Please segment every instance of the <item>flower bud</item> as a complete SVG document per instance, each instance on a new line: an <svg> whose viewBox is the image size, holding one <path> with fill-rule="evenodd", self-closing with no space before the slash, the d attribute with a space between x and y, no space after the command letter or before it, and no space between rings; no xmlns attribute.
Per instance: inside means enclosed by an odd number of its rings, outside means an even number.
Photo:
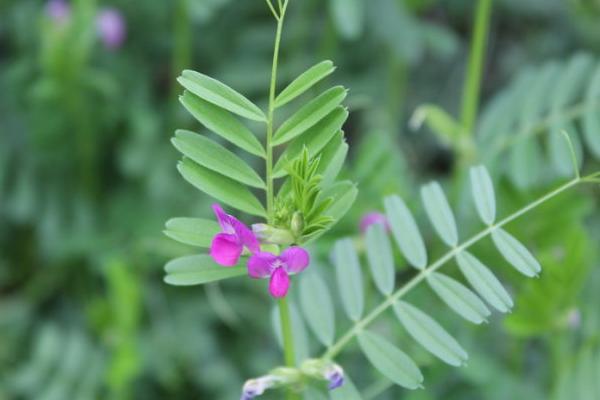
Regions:
<svg viewBox="0 0 600 400"><path fill-rule="evenodd" d="M331 362L320 359L311 359L304 362L301 367L302 372L307 375L320 379L325 379L328 383L328 389L331 390L335 389L343 385L344 381L344 371L339 365Z"/></svg>
<svg viewBox="0 0 600 400"><path fill-rule="evenodd" d="M293 234L297 238L301 236L304 229L304 220L303 215L301 212L297 211L293 214L291 221L290 227Z"/></svg>
<svg viewBox="0 0 600 400"><path fill-rule="evenodd" d="M294 243L294 237L290 231L288 230L276 228L269 225L260 223L261 224L253 224L252 227L253 232L258 238L261 242L265 243L276 244L286 246Z"/></svg>

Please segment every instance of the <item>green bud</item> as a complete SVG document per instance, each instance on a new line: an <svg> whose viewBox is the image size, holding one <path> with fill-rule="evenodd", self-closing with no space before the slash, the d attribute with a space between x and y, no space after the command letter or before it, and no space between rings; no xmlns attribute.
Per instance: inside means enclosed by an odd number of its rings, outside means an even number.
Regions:
<svg viewBox="0 0 600 400"><path fill-rule="evenodd" d="M292 217L290 226L291 230L295 237L299 237L301 236L304 229L304 220L302 212L296 211L293 215Z"/></svg>
<svg viewBox="0 0 600 400"><path fill-rule="evenodd" d="M289 230L281 229L273 227L267 224L261 224L252 224L252 229L254 233L259 239L263 243L282 245L286 246L294 243L294 237Z"/></svg>

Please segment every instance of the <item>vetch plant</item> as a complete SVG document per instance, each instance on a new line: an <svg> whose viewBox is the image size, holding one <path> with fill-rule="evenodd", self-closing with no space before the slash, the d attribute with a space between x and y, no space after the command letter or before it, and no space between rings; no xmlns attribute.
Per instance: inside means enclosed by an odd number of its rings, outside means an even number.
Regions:
<svg viewBox="0 0 600 400"><path fill-rule="evenodd" d="M383 313L392 308L401 325L416 342L439 359L453 366L464 365L469 357L466 350L431 316L404 298L424 281L449 308L469 322L480 324L489 318L492 308L506 314L513 306L512 298L492 271L469 249L489 236L504 260L525 276L534 277L541 273L541 265L524 245L505 229L506 225L538 206L581 183L600 181L600 172L581 178L572 144L566 136L576 175L573 179L501 220L497 220L495 193L491 178L485 166L471 167L468 172L474 205L485 229L461 242L456 218L440 184L433 182L422 187L421 196L426 214L439 238L450 250L432 263L416 220L403 200L395 195L383 199L385 213L368 213L361 222L365 251L374 285L384 298L365 314L365 281L358 245L350 238L338 239L331 253L343 309L352 325L335 340L335 312L329 287L316 271L307 272L299 284L300 305L306 322L325 349L320 357L299 359L294 349L295 319L303 318L288 305L287 297L295 275L309 267L312 258L304 246L323 234L345 214L355 199L358 190L352 182L336 180L348 150L341 127L349 114L342 104L347 90L340 86L330 88L298 108L287 120L276 127L275 113L334 72L333 64L327 60L310 68L277 94L277 67L283 24L289 0L265 1L277 22L268 106L266 113L237 91L214 79L197 72L185 70L178 80L184 89L180 102L203 126L251 157L265 164L260 173L235 152L209 137L178 129L172 142L184 156L178 165L179 173L192 185L225 205L247 215L239 219L228 213L218 204L212 205L217 221L195 218L173 218L166 223L166 234L177 241L201 248L210 248L209 254L194 254L170 261L165 267L167 284L194 285L247 275L255 279L269 279L269 291L277 303L276 325L284 350L285 366L275 368L262 377L248 380L242 389L241 399L253 399L268 390L283 389L290 400L298 397L299 393L314 388L337 390L331 395L349 399L360 399L353 383L335 359L355 338L368 361L393 383L409 389L422 388L424 377L417 363L388 339L368 328ZM392 239L407 263L416 269L411 278L397 289ZM438 271L452 259L456 262L468 285ZM257 122L265 131L263 141L240 119ZM472 128L474 117L470 111L464 118ZM470 101L466 108L475 110Z"/></svg>

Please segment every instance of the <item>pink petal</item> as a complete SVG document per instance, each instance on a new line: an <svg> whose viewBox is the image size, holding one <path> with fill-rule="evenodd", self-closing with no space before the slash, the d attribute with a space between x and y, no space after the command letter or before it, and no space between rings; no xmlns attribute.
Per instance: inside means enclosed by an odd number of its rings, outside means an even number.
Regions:
<svg viewBox="0 0 600 400"><path fill-rule="evenodd" d="M293 274L298 273L302 271L309 265L310 259L309 253L304 249L300 247L294 246L283 251L280 257L282 261L286 266L287 273Z"/></svg>
<svg viewBox="0 0 600 400"><path fill-rule="evenodd" d="M236 234L239 238L242 244L248 248L252 254L256 253L260 251L260 244L257 238L253 232L244 224L238 220L234 217L230 216L231 224Z"/></svg>
<svg viewBox="0 0 600 400"><path fill-rule="evenodd" d="M224 233L219 233L213 238L210 249L210 255L215 261L217 263L223 266L232 266L236 265L243 250L243 246L235 235Z"/></svg>
<svg viewBox="0 0 600 400"><path fill-rule="evenodd" d="M369 226L376 224L381 224L385 226L386 230L389 230L389 225L387 219L385 215L379 212L369 212L362 217L359 228L362 233L365 233Z"/></svg>
<svg viewBox="0 0 600 400"><path fill-rule="evenodd" d="M283 267L279 267L272 273L269 285L269 290L272 296L276 298L280 298L285 297L288 291L290 284L290 279Z"/></svg>
<svg viewBox="0 0 600 400"><path fill-rule="evenodd" d="M257 252L251 256L248 260L248 272L250 277L255 278L265 278L270 276L276 266L276 264L278 257L271 253L267 252Z"/></svg>
<svg viewBox="0 0 600 400"><path fill-rule="evenodd" d="M221 206L215 202L212 206L214 212L217 220L221 228L224 233L232 234L236 232L235 231L232 225L230 220L231 216L225 213Z"/></svg>

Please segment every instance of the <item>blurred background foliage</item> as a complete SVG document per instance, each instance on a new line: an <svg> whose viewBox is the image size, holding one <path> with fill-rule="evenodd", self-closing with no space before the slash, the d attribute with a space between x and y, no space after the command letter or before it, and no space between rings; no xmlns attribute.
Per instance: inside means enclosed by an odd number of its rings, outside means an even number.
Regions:
<svg viewBox="0 0 600 400"><path fill-rule="evenodd" d="M162 282L162 266L167 259L191 252L160 234L169 216L208 216L210 200L184 183L175 172L177 154L168 141L176 127L198 128L178 104L175 78L184 67L204 72L241 91L262 106L266 104L274 24L263 1L197 0L100 1L72 0L68 22L51 17L45 2L37 0L3 0L0 4L0 390L0 399L236 399L244 380L278 365L281 357L270 327L270 300L258 283L242 280L185 289L169 287ZM344 128L352 149L344 174L359 183L360 196L348 216L314 246L314 257L322 257L321 275L333 280L326 256L332 241L342 235L358 234L358 221L363 213L380 207L383 196L397 192L415 203L418 185L436 177L456 193L453 207L461 212L462 237L477 230L469 205L463 205L456 152L427 129L409 130L408 119L421 103L434 103L453 115L458 115L474 10L472 0L292 0L282 45L281 82L287 81L320 59L333 59L338 67L334 79L349 88L350 119ZM594 399L600 391L600 272L597 245L600 235L597 188L587 188L558 198L510 226L535 253L546 270L538 280L524 282L499 260L496 266L516 299L516 310L505 319L493 319L488 326L473 328L448 317L428 291L418 290L412 295L431 305L428 310L455 334L472 356L467 367L452 370L416 348L411 354L425 368L428 389L409 393L392 386L376 372L365 369L362 357L350 348L340 359L367 399ZM554 127L540 127L539 141L510 142L506 137L543 121L545 113L559 112L599 94L585 95L598 65L600 4L597 0L495 0L482 85L482 119L478 119L476 158L488 165L501 185L498 192L501 216L523 205L565 178L561 155L544 157L543 149ZM121 12L128 32L122 46L106 46L97 33L97 15L107 6ZM576 57L586 58L589 68L564 85L566 94L549 95L564 66ZM585 169L598 168L599 149L583 135L578 153ZM545 83L533 82L550 63L556 67ZM317 355L320 349L299 332L304 348ZM577 114L568 121L571 133L583 130ZM412 273L399 262L398 275L403 280ZM396 329L383 318L380 329ZM433 253L442 250L433 238ZM398 341L407 335L397 331Z"/></svg>

